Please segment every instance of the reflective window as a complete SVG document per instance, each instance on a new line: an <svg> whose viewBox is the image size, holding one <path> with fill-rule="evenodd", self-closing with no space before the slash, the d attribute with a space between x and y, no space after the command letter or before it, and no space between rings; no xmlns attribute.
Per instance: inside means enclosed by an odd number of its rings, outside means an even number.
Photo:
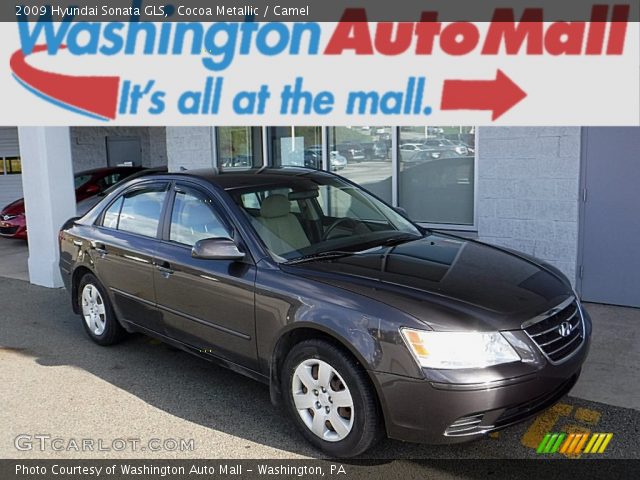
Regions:
<svg viewBox="0 0 640 480"><path fill-rule="evenodd" d="M177 191L176 194L171 217L170 236L170 240L179 243L192 246L198 241L204 239L211 238L230 237L229 233L217 215L214 211L211 200L198 192L189 190L190 191Z"/></svg>
<svg viewBox="0 0 640 480"><path fill-rule="evenodd" d="M330 127L328 137L330 169L335 172L357 183L389 203L392 199L392 188L391 137L392 127Z"/></svg>
<svg viewBox="0 0 640 480"><path fill-rule="evenodd" d="M221 170L238 169L244 169L261 166L262 164L262 149L261 128L257 127L219 127L216 129L217 141L217 148L218 166Z"/></svg>
<svg viewBox="0 0 640 480"><path fill-rule="evenodd" d="M22 172L21 167L21 159L18 157L7 157L5 158L0 158L0 175L16 174L20 174Z"/></svg>
<svg viewBox="0 0 640 480"><path fill-rule="evenodd" d="M118 224L118 230L125 231L151 237L156 237L163 204L166 195L165 186L161 186L135 190L125 195L123 201Z"/></svg>
<svg viewBox="0 0 640 480"><path fill-rule="evenodd" d="M268 129L269 135L269 149L271 161L274 166L297 166L318 169L322 169L322 131L321 127L271 127Z"/></svg>
<svg viewBox="0 0 640 480"><path fill-rule="evenodd" d="M89 174L85 175L76 175L74 178L74 187L76 190L86 184L86 183L93 177Z"/></svg>
<svg viewBox="0 0 640 480"><path fill-rule="evenodd" d="M122 172L112 173L101 178L96 182L100 186L100 190L105 190L126 178L132 173L134 173L133 169L131 172Z"/></svg>
<svg viewBox="0 0 640 480"><path fill-rule="evenodd" d="M123 197L121 197L113 203L105 212L103 217L102 226L109 228L118 229L118 222L123 201Z"/></svg>
<svg viewBox="0 0 640 480"><path fill-rule="evenodd" d="M438 224L474 225L474 189L475 127L455 126L457 127L401 127L399 138L399 155L398 194L399 206L403 207L414 221Z"/></svg>

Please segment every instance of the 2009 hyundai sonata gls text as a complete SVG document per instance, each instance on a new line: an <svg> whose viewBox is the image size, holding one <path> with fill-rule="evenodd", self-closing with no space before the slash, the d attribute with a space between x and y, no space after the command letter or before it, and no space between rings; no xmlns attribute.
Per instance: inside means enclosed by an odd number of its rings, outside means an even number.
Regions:
<svg viewBox="0 0 640 480"><path fill-rule="evenodd" d="M566 278L553 267L525 255L419 227L397 211L359 187L332 173L290 168L266 169L216 174L206 171L153 175L122 184L82 218L69 220L60 233L60 267L74 306L88 335L99 345L114 344L125 332L140 331L269 384L273 403L282 403L307 440L330 456L352 456L363 452L383 435L412 442L447 443L466 441L525 419L556 402L575 384L588 351L591 324Z"/></svg>

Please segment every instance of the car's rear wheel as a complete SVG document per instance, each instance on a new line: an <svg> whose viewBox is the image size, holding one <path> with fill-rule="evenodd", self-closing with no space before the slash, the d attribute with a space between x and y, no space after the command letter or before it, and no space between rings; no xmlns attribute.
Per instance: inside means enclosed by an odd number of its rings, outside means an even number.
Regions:
<svg viewBox="0 0 640 480"><path fill-rule="evenodd" d="M82 320L83 327L90 338L95 342L101 345L110 345L118 342L124 336L124 331L116 318L109 299L102 285L93 274L87 273L82 278L78 286L78 303Z"/></svg>
<svg viewBox="0 0 640 480"><path fill-rule="evenodd" d="M282 389L286 405L295 422L307 440L323 452L336 457L351 457L362 453L372 446L381 436L382 423L376 396L364 371L353 358L332 344L321 340L307 340L294 346L285 360L282 373Z"/></svg>

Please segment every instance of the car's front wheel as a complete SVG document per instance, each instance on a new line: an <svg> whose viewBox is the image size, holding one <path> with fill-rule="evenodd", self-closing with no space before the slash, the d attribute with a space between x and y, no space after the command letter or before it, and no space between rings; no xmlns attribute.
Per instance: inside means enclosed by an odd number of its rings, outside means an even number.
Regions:
<svg viewBox="0 0 640 480"><path fill-rule="evenodd" d="M78 286L78 303L85 331L93 341L101 345L110 345L118 342L124 334L124 330L117 320L109 299L102 285L93 274L87 273L82 278Z"/></svg>
<svg viewBox="0 0 640 480"><path fill-rule="evenodd" d="M324 452L335 457L351 457L362 453L372 446L381 436L382 422L375 393L364 371L354 359L332 344L321 340L308 340L295 345L291 350L283 365L282 388L286 406L300 430L309 442Z"/></svg>

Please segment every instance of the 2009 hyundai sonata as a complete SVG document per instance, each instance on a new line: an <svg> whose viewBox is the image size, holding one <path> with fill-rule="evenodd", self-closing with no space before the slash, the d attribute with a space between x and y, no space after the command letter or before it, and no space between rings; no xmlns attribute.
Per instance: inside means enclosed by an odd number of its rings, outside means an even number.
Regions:
<svg viewBox="0 0 640 480"><path fill-rule="evenodd" d="M424 229L355 184L331 173L291 168L270 168L232 173L204 171L154 175L126 182L81 218L67 221L60 234L60 267L74 306L89 337L102 346L117 342L125 332L140 331L269 384L272 402L283 404L305 437L315 446L331 456L352 456L363 452L383 435L412 442L449 443L468 440L523 420L553 404L573 387L588 352L591 324L566 278L556 268L523 254Z"/></svg>

